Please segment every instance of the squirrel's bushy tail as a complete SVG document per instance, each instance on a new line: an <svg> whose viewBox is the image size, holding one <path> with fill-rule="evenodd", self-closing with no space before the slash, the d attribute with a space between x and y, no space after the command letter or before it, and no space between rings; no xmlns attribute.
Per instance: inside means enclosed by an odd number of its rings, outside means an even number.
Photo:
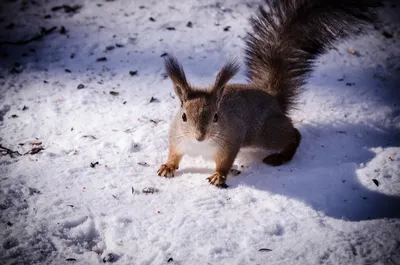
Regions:
<svg viewBox="0 0 400 265"><path fill-rule="evenodd" d="M258 14L249 20L253 30L248 35L246 41L246 63L248 67L248 77L251 83L261 87L276 98L285 113L289 111L295 102L298 94L314 64L316 58L328 50L335 41L346 38L358 32L361 27L373 21L374 15L371 9L379 4L374 0L265 0L266 7L260 6Z"/></svg>

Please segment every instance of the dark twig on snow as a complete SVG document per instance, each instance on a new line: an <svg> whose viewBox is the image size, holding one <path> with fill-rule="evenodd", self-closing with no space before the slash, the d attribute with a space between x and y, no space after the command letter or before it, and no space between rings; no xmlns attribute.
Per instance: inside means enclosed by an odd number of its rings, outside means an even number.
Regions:
<svg viewBox="0 0 400 265"><path fill-rule="evenodd" d="M99 165L99 162L97 161L93 163L91 161L90 166L91 168L95 168L96 165Z"/></svg>
<svg viewBox="0 0 400 265"><path fill-rule="evenodd" d="M0 42L0 46L3 45L25 45L29 43L34 41L38 41L42 39L47 35L48 35L54 32L57 27L55 26L53 27L48 29L42 28L40 33L26 40L12 41L8 41Z"/></svg>
<svg viewBox="0 0 400 265"><path fill-rule="evenodd" d="M42 147L35 147L33 148L27 152L25 153L24 154L24 155L29 154L33 154L31 155L39 153L41 151L45 149Z"/></svg>
<svg viewBox="0 0 400 265"><path fill-rule="evenodd" d="M96 140L97 138L95 136L91 135L83 135L82 138L90 138Z"/></svg>
<svg viewBox="0 0 400 265"><path fill-rule="evenodd" d="M11 159L12 158L16 157L13 155L21 156L22 154L17 151L14 151L8 148L4 147L1 144L0 147L0 154L3 156L10 155Z"/></svg>
<svg viewBox="0 0 400 265"><path fill-rule="evenodd" d="M272 249L266 248L262 248L258 250L260 251L258 252L268 252L272 251Z"/></svg>
<svg viewBox="0 0 400 265"><path fill-rule="evenodd" d="M15 158L17 156L21 156L29 154L34 155L32 154L36 154L43 150L44 150L44 148L40 146L39 147L35 147L30 150L27 152L22 154L17 151L12 150L1 145L0 146L0 154L3 156L10 155L11 158Z"/></svg>

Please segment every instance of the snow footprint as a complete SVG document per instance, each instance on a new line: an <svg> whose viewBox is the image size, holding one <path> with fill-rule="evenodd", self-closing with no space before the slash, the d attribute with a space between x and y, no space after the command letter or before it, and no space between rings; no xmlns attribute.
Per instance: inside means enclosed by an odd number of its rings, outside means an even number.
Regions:
<svg viewBox="0 0 400 265"><path fill-rule="evenodd" d="M77 219L72 221L68 221L64 222L63 227L69 229L74 228L84 223L88 218L87 216L82 216L84 217L81 217Z"/></svg>
<svg viewBox="0 0 400 265"><path fill-rule="evenodd" d="M9 237L4 241L3 246L3 248L6 250L13 248L19 245L19 242L17 238L13 237Z"/></svg>
<svg viewBox="0 0 400 265"><path fill-rule="evenodd" d="M283 236L285 231L284 227L281 224L277 223L276 223L271 225L266 228L266 233L271 236Z"/></svg>
<svg viewBox="0 0 400 265"><path fill-rule="evenodd" d="M202 215L209 217L213 217L217 215L225 205L225 203L222 199L215 196L209 195L211 196L197 198L193 201L194 207L196 210L197 208L199 212L205 213Z"/></svg>
<svg viewBox="0 0 400 265"><path fill-rule="evenodd" d="M92 219L87 216L83 216L73 220L67 221L61 224L61 228L54 235L61 238L62 242L68 246L73 248L75 252L80 252L82 248L91 250L95 250L99 243L101 243L100 233L98 232Z"/></svg>

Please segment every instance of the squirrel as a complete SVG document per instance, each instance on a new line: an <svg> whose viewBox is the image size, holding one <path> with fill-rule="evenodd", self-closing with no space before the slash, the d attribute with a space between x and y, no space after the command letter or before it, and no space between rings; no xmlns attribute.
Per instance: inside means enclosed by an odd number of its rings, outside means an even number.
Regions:
<svg viewBox="0 0 400 265"><path fill-rule="evenodd" d="M180 101L180 109L171 124L169 138L169 151L167 163L161 165L157 172L159 176L173 177L184 155L207 155L214 159L216 166L215 172L207 178L210 183L221 188L227 188L226 178L241 147L253 147L280 151L264 157L263 162L273 166L284 164L292 159L301 141L301 134L294 126L288 114L294 107L299 94L318 57L328 51L336 41L346 39L357 33L365 26L374 21L375 15L372 8L379 6L375 0L265 0L265 6L260 5L257 14L249 19L251 31L247 33L245 41L245 61L247 68L248 84L228 84L229 80L239 71L239 64L233 60L226 63L219 72L213 85L205 89L189 85L182 67L174 56L167 56L164 63L167 74L172 81L175 92Z"/></svg>

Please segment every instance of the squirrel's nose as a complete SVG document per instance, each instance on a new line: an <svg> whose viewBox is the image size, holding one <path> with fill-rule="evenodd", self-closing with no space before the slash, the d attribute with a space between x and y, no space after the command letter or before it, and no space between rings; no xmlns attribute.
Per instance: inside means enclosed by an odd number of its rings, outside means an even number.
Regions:
<svg viewBox="0 0 400 265"><path fill-rule="evenodd" d="M205 135L203 133L202 135L198 135L195 137L197 141L201 142L202 141L205 139Z"/></svg>

